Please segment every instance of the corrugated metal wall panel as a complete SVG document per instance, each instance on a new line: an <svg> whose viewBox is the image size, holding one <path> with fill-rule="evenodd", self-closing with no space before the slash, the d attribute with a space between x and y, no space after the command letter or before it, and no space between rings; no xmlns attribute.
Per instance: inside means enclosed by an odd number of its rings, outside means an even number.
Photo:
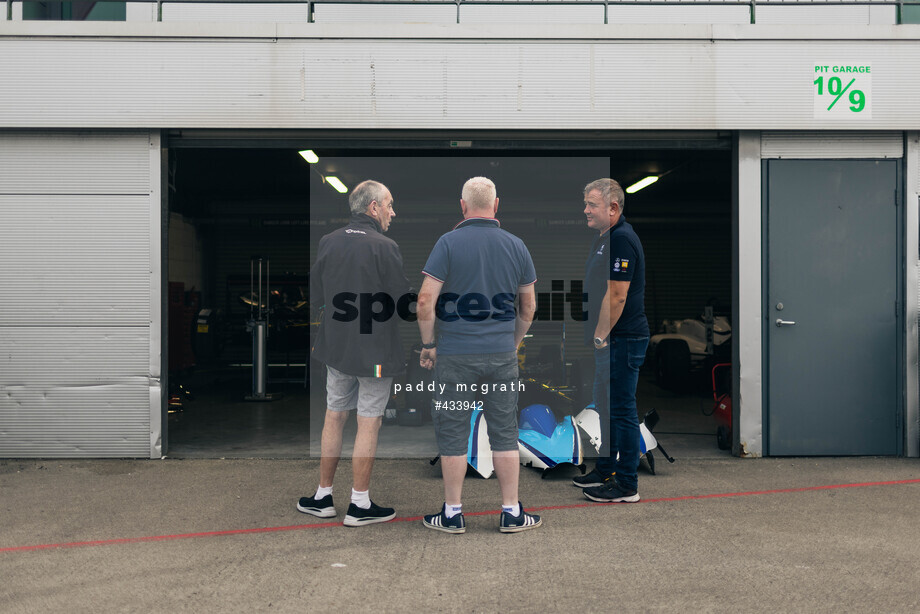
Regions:
<svg viewBox="0 0 920 614"><path fill-rule="evenodd" d="M902 132L831 132L800 132L777 131L762 133L762 158L823 159L858 158L902 158L904 154L904 138Z"/></svg>
<svg viewBox="0 0 920 614"><path fill-rule="evenodd" d="M303 119L301 76L303 54L300 48L263 41L194 43L188 41L176 44L152 41L133 41L124 46L102 41L50 40L18 50L5 47L13 41L0 40L0 56L12 60L0 64L0 82L17 85L0 89L0 125L8 125L10 119L30 113L18 102L20 86L29 92L30 103L43 107L44 120L32 120L24 125L76 127L84 125L78 118L86 114L97 117L94 126L111 127L127 124L135 127L208 125L232 127L241 116L255 117L265 114L264 102L273 109L261 124L268 127ZM186 109L177 117L166 120L179 107ZM58 106L53 100L67 98L66 104ZM12 67L15 77L4 69ZM26 57L33 54L39 56L31 60Z"/></svg>
<svg viewBox="0 0 920 614"><path fill-rule="evenodd" d="M53 327L19 327L1 326L0 331L0 344L4 349L0 361L0 384L7 387L18 387L37 384L43 387L68 386L73 387L124 383L147 373L149 333L146 327L75 326Z"/></svg>
<svg viewBox="0 0 920 614"><path fill-rule="evenodd" d="M104 456L148 456L150 447L148 355L150 340L149 328L77 327L31 327L0 327L0 345L3 349L0 378L0 457Z"/></svg>
<svg viewBox="0 0 920 614"><path fill-rule="evenodd" d="M875 25L894 25L898 24L898 7L894 6L869 6L870 20L870 24Z"/></svg>
<svg viewBox="0 0 920 614"><path fill-rule="evenodd" d="M500 5L462 5L460 11L460 23L467 24L524 24L528 23L545 24L604 24L604 10L602 5L587 4L545 5L527 5L511 3L505 3Z"/></svg>
<svg viewBox="0 0 920 614"><path fill-rule="evenodd" d="M0 177L0 278L4 294L0 314L0 457L147 457L160 450L160 318L159 137L145 132L130 134L0 134L4 173Z"/></svg>
<svg viewBox="0 0 920 614"><path fill-rule="evenodd" d="M157 21L157 3L126 2L126 21L130 22L134 21L147 22L152 22Z"/></svg>
<svg viewBox="0 0 920 614"><path fill-rule="evenodd" d="M0 194L132 194L149 196L150 189L148 144L135 136L122 134L101 135L49 134L12 134L0 135Z"/></svg>
<svg viewBox="0 0 920 614"><path fill-rule="evenodd" d="M750 24L750 8L746 6L724 6L700 4L696 6L632 6L622 3L611 3L608 7L608 23L613 24L621 23L626 24Z"/></svg>
<svg viewBox="0 0 920 614"><path fill-rule="evenodd" d="M416 4L340 4L318 3L314 6L314 23L357 23L362 22L385 23L430 23L447 24L456 23L457 17L457 6L445 4L436 5Z"/></svg>
<svg viewBox="0 0 920 614"><path fill-rule="evenodd" d="M868 25L870 21L870 7L864 5L858 6L780 6L776 3L764 4L758 4L756 11L756 23L760 25L817 24L851 24Z"/></svg>
<svg viewBox="0 0 920 614"><path fill-rule="evenodd" d="M0 263L0 284L5 298L0 303L0 325L150 325L150 196L82 195L78 196L0 196Z"/></svg>
<svg viewBox="0 0 920 614"><path fill-rule="evenodd" d="M174 3L164 2L162 9L162 22L186 21L255 23L262 22L289 23L307 23L307 4L264 3L254 4Z"/></svg>
<svg viewBox="0 0 920 614"><path fill-rule="evenodd" d="M501 41L498 33L489 41L252 39L240 41L0 39L0 84L0 126L52 126L247 128L578 129L841 129L843 119L814 119L813 58L872 58L872 119L859 120L858 128L900 130L920 123L920 72L904 68L920 65L920 47L910 40L773 41L757 40L631 40L551 42ZM624 93L621 83L634 84Z"/></svg>

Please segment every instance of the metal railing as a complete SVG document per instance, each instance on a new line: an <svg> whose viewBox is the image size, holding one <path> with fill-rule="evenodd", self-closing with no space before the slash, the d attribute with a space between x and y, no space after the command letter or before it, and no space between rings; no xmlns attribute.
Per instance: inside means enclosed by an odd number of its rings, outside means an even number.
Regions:
<svg viewBox="0 0 920 614"><path fill-rule="evenodd" d="M456 22L461 24L461 7L466 6L482 5L505 6L539 6L552 5L561 6L586 5L603 6L604 24L608 24L608 10L611 5L632 6L747 6L750 14L750 24L756 24L756 6L892 6L896 8L895 24L902 24L903 5L919 4L920 0L912 2L908 0L708 0L490 0L152 0L114 0L129 3L156 4L158 22L162 21L164 3L177 4L305 4L307 8L307 23L314 23L314 8L316 4L385 5L445 5L456 6ZM12 9L14 0L6 0L8 21L12 21ZM19 2L47 2L47 0L15 0Z"/></svg>

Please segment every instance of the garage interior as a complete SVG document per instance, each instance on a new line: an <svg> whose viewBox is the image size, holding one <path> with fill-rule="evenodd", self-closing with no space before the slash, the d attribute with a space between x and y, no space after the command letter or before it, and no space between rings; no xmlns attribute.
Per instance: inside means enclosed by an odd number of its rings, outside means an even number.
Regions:
<svg viewBox="0 0 920 614"><path fill-rule="evenodd" d="M463 182L471 176L486 175L497 183L501 226L525 240L537 269L538 318L525 341L520 407L545 402L560 419L590 403L591 351L582 342L582 326L564 306L564 297L582 277L585 258L594 236L583 220L582 187L595 178L611 175L627 187L651 174L660 180L626 197L625 215L643 241L647 263L646 310L652 332L705 336L704 309L709 305L716 319L715 347L711 356L691 355L690 350L651 352L641 373L638 395L640 416L654 407L662 418L654 431L673 457L729 455L716 445L711 366L730 361L730 335L718 332L730 324L732 291L731 150L728 135L630 138L574 144L570 141L440 141L399 149L366 142L296 139L218 144L171 138L168 156L168 286L167 290L169 399L167 431L168 457L193 458L301 458L319 455L319 439L325 407L323 367L307 360L319 313L310 311L308 274L320 237L348 222L347 194L335 190L327 177L336 176L348 190L367 177L386 183L393 195L396 215L387 234L401 246L407 278L418 288L424 263L436 239L460 221L459 194ZM433 431L421 407L427 400L424 395L400 393L391 399L378 447L379 457L430 458L436 454ZM268 320L266 391L277 398L271 401L246 401L253 394L252 337L246 325L258 312L258 257L263 267L263 304ZM427 375L413 368L413 346L419 342L415 323L400 323L409 368L404 383L424 381ZM723 369L717 383L722 393L730 386L729 369ZM298 152L311 149L319 159L311 164Z"/></svg>

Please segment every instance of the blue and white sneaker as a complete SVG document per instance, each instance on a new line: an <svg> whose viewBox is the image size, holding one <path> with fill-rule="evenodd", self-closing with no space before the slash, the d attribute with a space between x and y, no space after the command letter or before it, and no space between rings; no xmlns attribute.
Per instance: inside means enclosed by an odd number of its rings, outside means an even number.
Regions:
<svg viewBox="0 0 920 614"><path fill-rule="evenodd" d="M502 511L500 519L499 531L503 533L508 533L519 532L539 527L543 523L540 515L530 514L524 511L523 505L519 502L521 513L516 517L507 512Z"/></svg>
<svg viewBox="0 0 920 614"><path fill-rule="evenodd" d="M440 513L432 515L425 515L423 519L424 526L428 528L448 533L457 534L465 533L466 529L465 521L462 512L457 514L450 518L446 518L446 502Z"/></svg>
<svg viewBox="0 0 920 614"><path fill-rule="evenodd" d="M325 518L336 516L336 510L333 503L332 495L330 494L317 500L315 496L307 497L301 497L297 504L297 510L303 513L310 514L318 517Z"/></svg>

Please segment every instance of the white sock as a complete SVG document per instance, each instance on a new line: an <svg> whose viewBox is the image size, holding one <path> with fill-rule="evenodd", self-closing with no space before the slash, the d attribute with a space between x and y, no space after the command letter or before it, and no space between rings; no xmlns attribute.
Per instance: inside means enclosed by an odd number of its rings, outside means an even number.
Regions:
<svg viewBox="0 0 920 614"><path fill-rule="evenodd" d="M371 504L369 496L369 491L358 491L353 488L352 490L351 503L355 504L358 507L364 509L369 509Z"/></svg>
<svg viewBox="0 0 920 614"><path fill-rule="evenodd" d="M319 500L327 496L332 494L333 490L333 486L326 487L318 486L314 499Z"/></svg>
<svg viewBox="0 0 920 614"><path fill-rule="evenodd" d="M514 517L520 516L521 512L520 503L510 506L506 505L502 505L502 511L508 513Z"/></svg>
<svg viewBox="0 0 920 614"><path fill-rule="evenodd" d="M449 519L457 515L458 514L462 513L462 504L455 505L445 504L445 517Z"/></svg>

